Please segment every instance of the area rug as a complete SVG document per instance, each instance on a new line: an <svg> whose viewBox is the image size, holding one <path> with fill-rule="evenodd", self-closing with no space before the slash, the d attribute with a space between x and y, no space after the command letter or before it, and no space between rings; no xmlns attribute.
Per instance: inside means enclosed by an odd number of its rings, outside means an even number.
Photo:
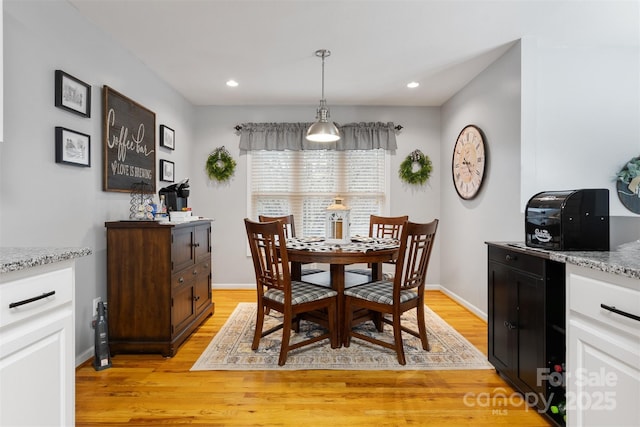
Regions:
<svg viewBox="0 0 640 427"><path fill-rule="evenodd" d="M428 352L423 350L419 339L403 332L406 366L399 365L395 351L353 338L349 348L332 349L327 339L290 352L285 365L281 367L277 365L282 334L279 331L263 338L257 351L251 349L256 313L256 303L239 303L235 310L193 366L191 371L214 370L449 370L493 369L486 356L430 309L426 308L426 319L428 339L432 349ZM371 322L366 322L358 326L359 331L385 339L392 343L391 325L385 325L384 332L379 333ZM300 332L292 335L292 343L304 336L314 335L320 332L317 325L302 320ZM405 312L403 319L406 325L416 328L416 309ZM279 322L279 312L265 318L264 331Z"/></svg>

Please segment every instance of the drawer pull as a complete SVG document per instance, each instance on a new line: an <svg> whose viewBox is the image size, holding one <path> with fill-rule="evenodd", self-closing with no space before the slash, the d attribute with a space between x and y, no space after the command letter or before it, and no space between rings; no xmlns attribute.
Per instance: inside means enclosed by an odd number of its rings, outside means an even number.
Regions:
<svg viewBox="0 0 640 427"><path fill-rule="evenodd" d="M178 280L179 283L184 283L184 278L182 277L181 276Z"/></svg>
<svg viewBox="0 0 640 427"><path fill-rule="evenodd" d="M625 312L617 309L613 306L609 306L604 304L600 304L600 307L604 309L623 316L626 317L630 318L637 321L640 321L640 316Z"/></svg>
<svg viewBox="0 0 640 427"><path fill-rule="evenodd" d="M517 256L515 255L507 254L505 258L507 262L508 261L515 261L517 260Z"/></svg>
<svg viewBox="0 0 640 427"><path fill-rule="evenodd" d="M31 298L16 302L10 303L9 306L10 309L13 308L27 304L46 298L55 294L55 290L43 294L39 296Z"/></svg>

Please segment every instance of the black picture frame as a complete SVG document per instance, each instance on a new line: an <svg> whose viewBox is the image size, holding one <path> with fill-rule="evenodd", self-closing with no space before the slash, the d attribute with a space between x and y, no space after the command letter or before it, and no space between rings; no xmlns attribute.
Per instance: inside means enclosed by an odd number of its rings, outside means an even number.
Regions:
<svg viewBox="0 0 640 427"><path fill-rule="evenodd" d="M82 133L62 127L55 127L55 162L59 163L83 167L91 167L91 146L90 135Z"/></svg>
<svg viewBox="0 0 640 427"><path fill-rule="evenodd" d="M55 106L60 108L87 118L91 117L91 86L88 84L61 70L55 70Z"/></svg>
<svg viewBox="0 0 640 427"><path fill-rule="evenodd" d="M171 128L165 125L160 125L160 146L171 149L171 150L175 150L175 131Z"/></svg>
<svg viewBox="0 0 640 427"><path fill-rule="evenodd" d="M155 193L157 174L156 154L157 150L157 129L155 113L145 107L104 84L103 89L103 173L103 190L129 193L142 182L147 185L149 193Z"/></svg>
<svg viewBox="0 0 640 427"><path fill-rule="evenodd" d="M175 182L175 163L167 160L161 159L160 162L160 180L166 182Z"/></svg>

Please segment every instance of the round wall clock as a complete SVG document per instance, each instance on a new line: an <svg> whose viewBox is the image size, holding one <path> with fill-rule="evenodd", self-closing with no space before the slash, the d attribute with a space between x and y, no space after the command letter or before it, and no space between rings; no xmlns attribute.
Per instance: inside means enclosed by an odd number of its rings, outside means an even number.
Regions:
<svg viewBox="0 0 640 427"><path fill-rule="evenodd" d="M619 199L624 206L632 212L640 215L640 156L633 158L618 172L616 182L616 188Z"/></svg>
<svg viewBox="0 0 640 427"><path fill-rule="evenodd" d="M452 175L455 188L459 196L464 199L471 199L475 197L480 189L483 182L486 160L485 141L482 131L477 127L473 125L468 125L463 128L458 137L454 146L452 166Z"/></svg>

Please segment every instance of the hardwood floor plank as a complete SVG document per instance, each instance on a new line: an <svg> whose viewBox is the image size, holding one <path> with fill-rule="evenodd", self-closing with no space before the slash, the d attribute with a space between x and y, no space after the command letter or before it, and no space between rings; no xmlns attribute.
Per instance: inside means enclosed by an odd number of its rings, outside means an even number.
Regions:
<svg viewBox="0 0 640 427"><path fill-rule="evenodd" d="M112 367L103 371L95 371L90 360L76 370L76 426L149 426L190 424L204 426L297 426L302 424L310 426L343 425L356 426L455 425L493 426L500 425L541 426L550 425L533 409L527 408L510 387L493 370L433 371L203 371L193 372L189 370L239 302L255 301L255 291L242 290L214 291L216 311L185 343L173 358L164 358L159 355L117 355L112 358ZM484 322L441 292L428 291L426 299L429 306L485 354L487 350L487 326Z"/></svg>

